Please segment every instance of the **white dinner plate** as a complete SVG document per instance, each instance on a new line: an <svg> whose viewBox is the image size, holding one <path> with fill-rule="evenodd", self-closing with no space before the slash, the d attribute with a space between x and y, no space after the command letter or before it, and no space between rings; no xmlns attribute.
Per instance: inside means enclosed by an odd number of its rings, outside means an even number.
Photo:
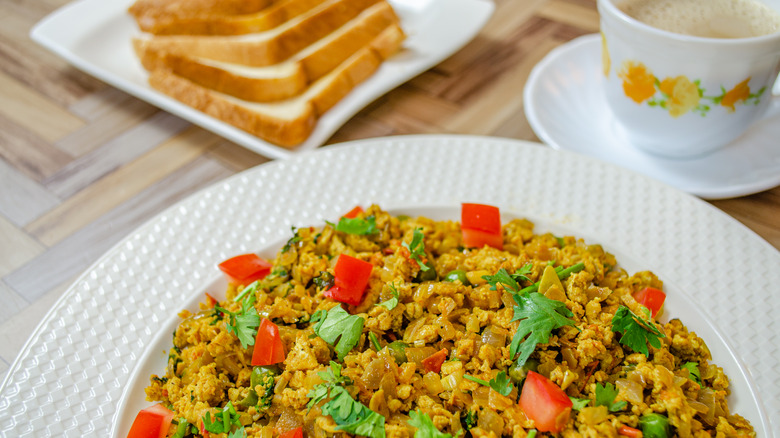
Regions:
<svg viewBox="0 0 780 438"><path fill-rule="evenodd" d="M718 199L748 195L772 188L780 184L780 115L760 121L727 147L704 156L688 159L671 159L651 155L632 146L612 114L603 92L600 36L596 34L577 38L551 51L532 71L524 91L524 106L530 125L540 139L554 148L576 152L623 166L662 181L679 189L706 199Z"/></svg>
<svg viewBox="0 0 780 438"><path fill-rule="evenodd" d="M494 4L489 0L388 0L400 17L402 27L407 35L400 52L385 61L371 77L356 87L343 99L320 118L310 137L303 143L292 149L277 146L201 112L151 88L147 82L147 74L132 50L131 38L142 34L127 10L134 0L77 0L57 10L39 22L31 31L31 38L81 70L136 97L226 138L253 151L272 158L286 158L298 153L313 149L325 143L333 133L362 108L389 91L446 59L476 36L493 12Z"/></svg>
<svg viewBox="0 0 780 438"><path fill-rule="evenodd" d="M446 217L456 216L460 202L480 202L500 206L504 217L526 217L536 222L539 229L576 235L604 246L630 271L651 269L665 282L670 301L666 310L670 317L677 316L708 341L715 360L732 377L731 407L752 421L760 436L769 437L780 428L780 407L780 357L777 289L780 282L780 253L743 225L701 200L639 174L577 154L552 150L539 144L486 137L448 136L399 136L348 143L258 166L214 185L174 205L126 237L84 273L52 308L23 348L0 388L0 433L9 436L122 436L143 398L138 389L168 346L174 315L198 299L205 287L221 289L216 263L232 255L252 251L272 251L289 236L291 226L305 226L333 220L356 205L376 203L391 211Z"/></svg>

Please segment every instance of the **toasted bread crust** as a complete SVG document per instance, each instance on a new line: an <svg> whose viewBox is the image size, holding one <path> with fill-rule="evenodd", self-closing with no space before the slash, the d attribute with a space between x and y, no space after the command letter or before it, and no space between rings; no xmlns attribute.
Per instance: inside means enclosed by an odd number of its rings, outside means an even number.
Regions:
<svg viewBox="0 0 780 438"><path fill-rule="evenodd" d="M151 86L180 101L209 115L275 144L291 148L305 141L313 130L319 117L338 102L357 85L373 74L384 59L384 54L396 52L405 38L400 26L394 24L388 27L367 46L359 50L330 73L322 78L310 88L310 93L304 95L305 100L301 102L300 110L292 117L285 118L274 112L272 103L266 111L258 111L249 104L210 89L206 88L175 74L169 69L160 68L152 71L149 79Z"/></svg>
<svg viewBox="0 0 780 438"><path fill-rule="evenodd" d="M327 44L296 60L286 76L268 77L253 77L240 74L202 62L195 58L168 53L153 49L145 38L133 40L135 50L145 68L150 71L160 68L169 68L173 73L205 87L249 101L268 102L289 98L298 94L308 85L326 74L374 39L390 24L398 24L398 19L389 4L382 2L367 9L351 22L346 24Z"/></svg>
<svg viewBox="0 0 780 438"><path fill-rule="evenodd" d="M183 56L200 57L225 62L257 67L273 65L288 59L307 46L329 34L357 16L359 13L380 0L330 0L327 4L308 15L299 22L266 39L246 40L239 37L223 36L162 36L151 39L149 43L152 49Z"/></svg>
<svg viewBox="0 0 780 438"><path fill-rule="evenodd" d="M147 16L144 21L138 20L139 27L144 31L157 35L240 35L265 31L273 28L322 4L326 0L280 0L273 3L266 8L254 13L234 15L226 14L203 13L189 16L176 16L172 15L156 17Z"/></svg>
<svg viewBox="0 0 780 438"><path fill-rule="evenodd" d="M173 21L190 17L208 15L216 15L220 16L255 13L267 8L272 4L273 0L138 0L128 8L128 12L135 17L141 29L146 31L146 27L154 27L156 22Z"/></svg>

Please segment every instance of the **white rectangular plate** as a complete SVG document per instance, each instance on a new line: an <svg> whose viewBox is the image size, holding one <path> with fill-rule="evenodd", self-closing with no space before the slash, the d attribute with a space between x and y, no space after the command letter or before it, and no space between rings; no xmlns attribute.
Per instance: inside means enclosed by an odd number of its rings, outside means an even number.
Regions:
<svg viewBox="0 0 780 438"><path fill-rule="evenodd" d="M402 51L386 61L373 76L357 87L340 102L320 118L311 136L302 144L291 150L270 143L194 109L153 89L148 85L146 73L132 50L131 38L142 34L126 10L134 0L78 0L59 9L42 20L31 30L31 38L81 70L136 97L226 138L253 151L271 158L287 158L294 154L313 149L325 143L335 131L361 109L382 95L442 61L473 39L493 13L494 5L488 0L388 0L401 19L402 26L407 35Z"/></svg>

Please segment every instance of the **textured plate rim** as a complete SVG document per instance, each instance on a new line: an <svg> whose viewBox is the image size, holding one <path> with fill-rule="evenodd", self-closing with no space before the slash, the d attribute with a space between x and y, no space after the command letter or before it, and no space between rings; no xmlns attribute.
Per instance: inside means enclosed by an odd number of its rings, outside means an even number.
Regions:
<svg viewBox="0 0 780 438"><path fill-rule="evenodd" d="M750 247L779 261L780 253L746 227L724 213L696 198L652 180L621 168L567 152L554 152L538 144L522 141L496 138L448 135L403 136L356 141L302 155L291 160L270 162L233 176L202 190L170 207L137 229L104 255L75 282L63 295L40 323L10 368L0 388L0 428L6 429L13 421L9 416L9 397L19 395L19 384L29 384L33 377L28 375L10 392L8 386L23 361L28 359L36 345L44 343L40 338L43 328L64 305L76 295L83 282L93 280L108 259L120 252L122 247L132 243L155 227L201 201L208 195L216 195L232 187L243 188L252 184L252 178L287 170L298 171L309 162L335 161L358 157L362 154L378 153L386 157L401 153L395 149L399 147L428 149L445 152L451 147L470 148L477 146L481 148L489 147L511 152L516 148L521 154L536 155L546 160L558 153L559 161L552 157L551 164L561 161L582 163L589 170L604 172L602 176L615 176L645 186L641 188L661 193L661 197L670 197L679 202L685 200L694 211L714 220L724 223L743 240L749 241ZM318 208L330 215L335 215L348 206L363 202L373 202L361 193L339 195L336 205ZM389 202L377 201L387 208L393 208L394 204L415 205L414 197L400 201L403 196L393 193ZM466 197L483 199L488 202L477 187L469 191ZM77 419L65 431L78 427L94 427L93 422L86 425ZM221 257L237 248L220 247L217 254L211 257ZM196 285L185 283L184 289L196 287L204 279L191 279ZM762 412L764 427L771 437L767 416ZM279 237L270 232L262 238L269 241ZM725 341L733 348L734 344L724 332ZM746 366L745 371L750 378L754 371ZM766 396L759 404L766 411ZM375 166L366 166L368 172L376 171ZM409 190L394 185L393 190ZM468 201L461 194L457 201ZM299 221L311 220L305 217L299 217ZM245 243L238 241L238 247L244 247ZM431 205L430 201L416 203ZM256 242L255 246L262 246L263 242ZM131 357L136 355L132 352L127 352ZM115 399L114 408L119 403ZM197 268L202 269L203 262Z"/></svg>

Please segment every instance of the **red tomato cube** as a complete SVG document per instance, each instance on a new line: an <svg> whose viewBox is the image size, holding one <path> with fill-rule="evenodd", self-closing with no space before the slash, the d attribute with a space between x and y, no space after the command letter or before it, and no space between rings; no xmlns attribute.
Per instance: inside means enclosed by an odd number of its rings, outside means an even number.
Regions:
<svg viewBox="0 0 780 438"><path fill-rule="evenodd" d="M272 365L283 362L286 357L283 343L280 337L278 327L267 318L263 318L259 327L255 340L254 348L252 356L251 365L256 366L265 366Z"/></svg>
<svg viewBox="0 0 780 438"><path fill-rule="evenodd" d="M158 404L142 410L137 414L128 434L128 438L162 438L166 437L172 421L174 413L161 404Z"/></svg>
<svg viewBox="0 0 780 438"><path fill-rule="evenodd" d="M334 284L331 288L324 292L324 295L337 301L358 306L362 300L374 266L370 263L342 253L338 258L334 270Z"/></svg>
<svg viewBox="0 0 780 438"><path fill-rule="evenodd" d="M573 403L561 388L545 377L533 371L528 371L522 390L519 404L521 408L530 419L534 421L535 427L541 432L560 432L568 422Z"/></svg>
<svg viewBox="0 0 780 438"><path fill-rule="evenodd" d="M236 256L224 261L218 265L219 269L226 275L231 283L246 286L257 280L262 279L270 273L273 264L253 253Z"/></svg>
<svg viewBox="0 0 780 438"><path fill-rule="evenodd" d="M648 308L651 312L652 317L655 318L663 306L666 296L664 292L658 289L650 287L646 287L633 295L637 302Z"/></svg>

